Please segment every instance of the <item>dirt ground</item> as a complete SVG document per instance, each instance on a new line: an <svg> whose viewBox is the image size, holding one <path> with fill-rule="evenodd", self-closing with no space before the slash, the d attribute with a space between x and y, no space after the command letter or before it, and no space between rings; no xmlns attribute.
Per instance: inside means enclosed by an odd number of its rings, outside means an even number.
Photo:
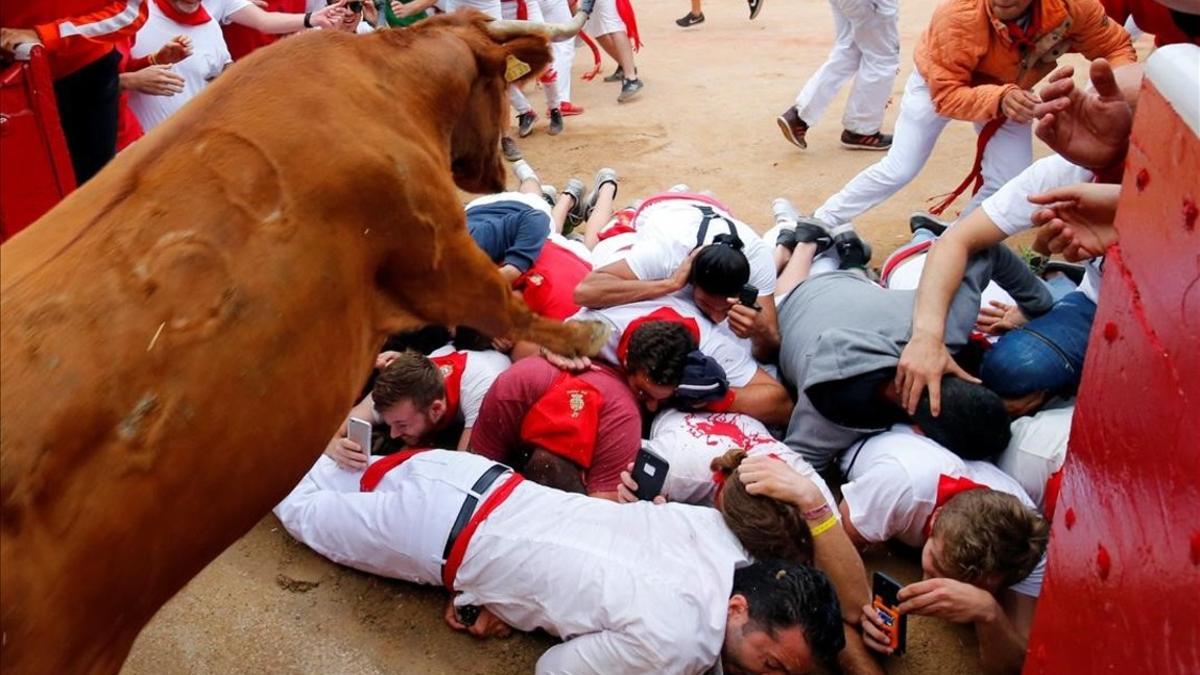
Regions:
<svg viewBox="0 0 1200 675"><path fill-rule="evenodd" d="M577 80L592 60L584 49L577 55L573 101L588 110L583 116L568 118L565 134L551 139L541 120L533 136L520 142L527 158L547 182L561 185L569 176L591 177L600 166L613 166L622 176L619 201L625 202L680 182L715 192L742 219L764 230L770 223L770 201L777 196L789 196L802 210L811 210L881 154L843 150L838 144L843 93L809 135L809 150L802 152L784 141L773 119L790 104L806 78L823 62L831 43L832 21L826 3L770 1L756 22L746 21L746 5L739 0L706 3L707 22L691 30L678 29L672 21L687 10L684 0L636 3L645 46L636 59L646 86L639 100L617 105L618 85ZM453 632L442 623L445 592L369 576L328 563L289 538L269 515L164 607L140 637L124 670L126 675L209 674L240 672L482 674L527 673L552 639L542 634L483 644ZM859 220L859 231L875 246L876 262L908 238L907 215L923 207L927 197L953 189L969 168L976 139L970 124L950 124L925 170L909 187ZM974 636L970 630L916 617L909 625L909 654L888 664L889 673L965 674L978 671ZM911 70L911 52L934 7L934 0L904 2L900 22L903 58L884 128L890 131L905 79ZM882 554L867 556L867 570L883 569L906 583L920 577L915 559ZM538 109L544 109L539 92L529 92ZM603 75L614 67L606 58Z"/></svg>

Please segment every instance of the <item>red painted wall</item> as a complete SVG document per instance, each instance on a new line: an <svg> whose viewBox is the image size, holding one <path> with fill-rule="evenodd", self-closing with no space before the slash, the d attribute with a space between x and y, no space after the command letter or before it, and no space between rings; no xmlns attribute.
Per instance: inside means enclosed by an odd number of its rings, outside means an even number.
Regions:
<svg viewBox="0 0 1200 675"><path fill-rule="evenodd" d="M1034 674L1200 674L1200 233L1196 207L1200 200L1200 142L1149 81L1141 92L1116 223L1121 239L1106 258L1100 305L1093 328L1050 545L1048 575L1040 601L1024 672Z"/></svg>

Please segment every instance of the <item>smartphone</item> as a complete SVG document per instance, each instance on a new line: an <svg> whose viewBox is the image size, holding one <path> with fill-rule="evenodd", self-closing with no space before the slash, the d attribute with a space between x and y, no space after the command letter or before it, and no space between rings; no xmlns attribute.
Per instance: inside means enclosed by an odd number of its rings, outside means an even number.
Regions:
<svg viewBox="0 0 1200 675"><path fill-rule="evenodd" d="M474 625L481 613L481 607L474 605L455 606L455 611L456 617L459 623L469 628Z"/></svg>
<svg viewBox="0 0 1200 675"><path fill-rule="evenodd" d="M669 462L648 448L642 447L636 457L632 474L632 478L639 485L634 495L640 500L651 501L662 492L669 466Z"/></svg>
<svg viewBox="0 0 1200 675"><path fill-rule="evenodd" d="M372 426L368 421L355 417L350 417L347 426L347 437L352 441L359 445L365 455L369 457L371 449Z"/></svg>
<svg viewBox="0 0 1200 675"><path fill-rule="evenodd" d="M745 284L739 293L739 304L758 310L762 309L757 303L757 299L760 294L758 288L751 284Z"/></svg>
<svg viewBox="0 0 1200 675"><path fill-rule="evenodd" d="M902 585L891 577L881 572L875 572L873 576L872 607L880 619L889 629L891 640L890 645L893 650L893 656L899 656L903 654L906 643L906 615L900 614L898 595Z"/></svg>

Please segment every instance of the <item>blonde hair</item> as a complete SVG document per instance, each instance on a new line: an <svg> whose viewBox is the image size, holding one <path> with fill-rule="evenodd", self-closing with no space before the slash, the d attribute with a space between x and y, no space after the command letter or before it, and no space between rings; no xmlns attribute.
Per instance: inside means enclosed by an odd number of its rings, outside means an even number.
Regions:
<svg viewBox="0 0 1200 675"><path fill-rule="evenodd" d="M1042 557L1048 544L1049 525L1044 518L1013 495L990 489L973 489L955 495L940 509L932 527L931 536L937 536L941 543L941 553L936 563L947 576L966 583L977 584L994 575L998 575L1004 588L1028 577Z"/></svg>

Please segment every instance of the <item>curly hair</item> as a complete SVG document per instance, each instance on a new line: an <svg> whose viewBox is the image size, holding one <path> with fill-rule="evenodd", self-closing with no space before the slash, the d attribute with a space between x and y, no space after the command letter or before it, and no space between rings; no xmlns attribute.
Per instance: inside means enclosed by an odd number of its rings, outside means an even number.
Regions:
<svg viewBox="0 0 1200 675"><path fill-rule="evenodd" d="M977 584L992 575L999 575L1003 587L1011 586L1030 574L1042 558L1048 543L1049 525L1044 518L1013 495L989 489L974 489L957 494L940 507L930 534L941 541L941 551L937 565L948 577L971 584Z"/></svg>
<svg viewBox="0 0 1200 675"><path fill-rule="evenodd" d="M688 354L697 348L696 342L686 328L678 323L667 321L649 321L636 328L630 337L625 363L626 370L631 373L643 372L655 384L674 387L680 383Z"/></svg>
<svg viewBox="0 0 1200 675"><path fill-rule="evenodd" d="M747 455L744 449L733 449L713 459L711 465L712 470L724 477L718 508L727 525L750 554L756 558L775 558L800 563L812 562L813 557L813 544L811 532L798 509L794 506L768 497L748 493L738 474L738 468Z"/></svg>
<svg viewBox="0 0 1200 675"><path fill-rule="evenodd" d="M843 622L839 601L832 584L824 573L807 565L769 559L759 561L735 571L732 594L742 595L747 601L749 618L757 626L771 634L797 626L801 627L812 653L821 664L831 666L845 645Z"/></svg>

